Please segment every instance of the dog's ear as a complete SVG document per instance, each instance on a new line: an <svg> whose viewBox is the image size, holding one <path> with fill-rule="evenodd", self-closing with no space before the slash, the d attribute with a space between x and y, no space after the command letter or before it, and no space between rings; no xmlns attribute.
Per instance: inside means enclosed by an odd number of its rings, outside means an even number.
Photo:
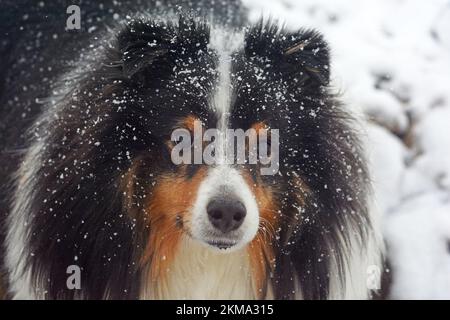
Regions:
<svg viewBox="0 0 450 320"><path fill-rule="evenodd" d="M141 20L134 20L128 23L122 31L117 35L117 48L121 56L122 69L124 76L131 77L141 70L152 65L159 60L163 60L167 55L171 47L171 39L175 38L173 27L169 25L164 25L159 23Z"/></svg>
<svg viewBox="0 0 450 320"><path fill-rule="evenodd" d="M297 83L303 86L309 85L318 86L323 86L328 84L330 75L329 70L329 49L321 34L314 30L301 30L294 32L286 31L277 25L270 22L265 23L262 20L247 32L245 46L245 53L248 58L255 60L259 59L263 63L263 67L267 68L269 72L279 72L286 78L290 80L295 79Z"/></svg>
<svg viewBox="0 0 450 320"><path fill-rule="evenodd" d="M195 57L201 51L206 52L209 39L209 28L202 22L197 21L193 18L180 16L177 23L155 21L142 19L132 20L126 24L122 31L118 34L115 48L119 54L120 66L124 76L130 78L142 71L149 71L156 69L152 76L160 77L166 71L170 72L177 63L180 63L188 57Z"/></svg>

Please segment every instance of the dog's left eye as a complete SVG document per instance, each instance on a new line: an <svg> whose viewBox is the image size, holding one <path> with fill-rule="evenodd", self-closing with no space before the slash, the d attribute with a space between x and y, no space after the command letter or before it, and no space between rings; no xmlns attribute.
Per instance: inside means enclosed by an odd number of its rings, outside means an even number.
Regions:
<svg viewBox="0 0 450 320"><path fill-rule="evenodd" d="M167 141L166 145L168 145L170 150L171 149L175 146L181 143L183 144L183 147L193 147L194 141L193 133L186 129L180 127L178 134L174 135L172 135L170 140Z"/></svg>

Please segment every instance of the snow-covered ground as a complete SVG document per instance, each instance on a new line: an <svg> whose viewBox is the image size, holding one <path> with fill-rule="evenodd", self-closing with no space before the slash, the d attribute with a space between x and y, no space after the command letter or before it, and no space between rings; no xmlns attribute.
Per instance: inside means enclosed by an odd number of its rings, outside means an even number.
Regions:
<svg viewBox="0 0 450 320"><path fill-rule="evenodd" d="M377 203L382 213L383 227L393 274L391 298L436 299L450 299L450 0L243 0L250 10L251 20L258 20L261 16L282 19L288 28L311 27L319 29L329 42L332 50L332 73L334 86L343 93L343 98L355 112L363 112L369 122L366 130Z"/></svg>

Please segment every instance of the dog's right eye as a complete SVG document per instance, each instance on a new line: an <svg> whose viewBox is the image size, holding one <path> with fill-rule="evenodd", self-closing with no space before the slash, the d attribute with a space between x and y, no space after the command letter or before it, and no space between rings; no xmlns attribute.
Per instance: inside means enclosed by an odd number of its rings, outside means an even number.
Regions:
<svg viewBox="0 0 450 320"><path fill-rule="evenodd" d="M182 142L182 137L180 137L182 136L178 137L174 140L173 141L173 142L175 145Z"/></svg>
<svg viewBox="0 0 450 320"><path fill-rule="evenodd" d="M166 144L169 148L170 150L177 145L182 144L184 148L193 147L194 139L192 132L191 132L187 129L183 128L179 128L174 130L172 134L171 139L166 142Z"/></svg>

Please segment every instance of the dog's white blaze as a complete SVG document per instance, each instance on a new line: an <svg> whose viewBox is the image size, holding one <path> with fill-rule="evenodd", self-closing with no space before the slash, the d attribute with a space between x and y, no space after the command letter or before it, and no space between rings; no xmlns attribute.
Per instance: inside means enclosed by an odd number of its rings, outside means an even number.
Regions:
<svg viewBox="0 0 450 320"><path fill-rule="evenodd" d="M220 121L219 125L219 129L223 129L226 128L227 121L227 116L229 115L232 89L231 85L231 74L232 54L241 48L243 45L244 38L242 33L233 33L228 30L219 28L213 28L211 32L209 48L216 52L218 56L218 65L217 70L219 77L217 86L213 98L211 107L212 107L219 117Z"/></svg>
<svg viewBox="0 0 450 320"><path fill-rule="evenodd" d="M232 54L242 48L244 43L244 33L234 33L227 29L213 28L211 32L209 48L218 55L218 64L217 68L219 79L213 96L211 102L211 107L218 117L218 121L217 128L220 132L218 140L216 152L217 166L211 168L207 176L200 186L198 192L198 196L192 209L193 220L192 227L193 236L203 239L207 236L208 231L212 228L207 216L206 207L209 201L212 197L220 195L220 188L226 187L237 195L244 204L247 210L247 214L241 227L235 232L240 232L242 237L237 247L244 245L253 239L258 229L259 221L259 215L257 203L249 187L239 172L227 164L227 156L226 152L227 140L226 130L228 127L228 120L232 101L231 98L233 91L231 80Z"/></svg>
<svg viewBox="0 0 450 320"><path fill-rule="evenodd" d="M198 190L198 195L191 210L191 230L192 238L186 237L183 241L169 270L166 278L157 283L146 288L145 297L164 299L256 299L248 253L245 246L256 236L259 225L259 212L256 200L249 187L239 172L227 164L226 145L226 132L231 105L231 98L233 90L231 80L232 54L238 50L243 44L243 33L233 33L228 30L212 28L210 40L210 48L218 54L218 82L210 104L211 108L216 114L218 119L217 128L220 132L216 152L217 165L210 168L206 178L202 182ZM210 200L214 197L231 191L240 198L247 210L247 214L241 227L231 233L239 239L237 245L223 251L205 244L214 232L214 228L209 221L206 209Z"/></svg>
<svg viewBox="0 0 450 320"><path fill-rule="evenodd" d="M218 65L217 69L218 75L218 82L214 94L210 103L212 108L218 117L218 121L217 128L220 132L219 143L217 143L217 160L219 164L226 164L226 138L225 131L228 126L228 119L230 114L232 89L231 77L232 54L241 48L244 42L244 37L243 33L234 33L229 30L220 28L213 28L211 31L210 42L209 46L218 56Z"/></svg>

